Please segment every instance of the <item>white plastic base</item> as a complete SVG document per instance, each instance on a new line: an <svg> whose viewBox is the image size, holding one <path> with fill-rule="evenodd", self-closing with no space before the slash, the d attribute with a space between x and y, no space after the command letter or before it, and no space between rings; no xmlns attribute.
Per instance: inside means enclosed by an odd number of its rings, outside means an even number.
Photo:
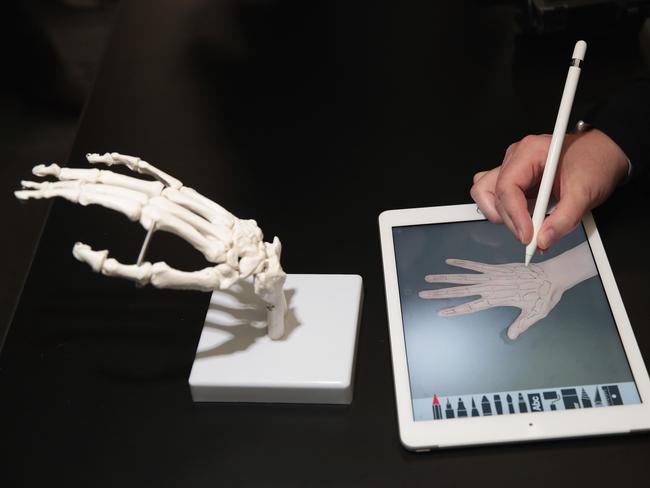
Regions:
<svg viewBox="0 0 650 488"><path fill-rule="evenodd" d="M189 379L193 400L197 402L258 402L348 404L352 402L355 357L362 298L362 278L357 275L295 275L288 275L284 287L289 309L286 320L287 330L284 339L273 341L266 334L266 309L260 299L254 294L251 282L241 282L229 290L213 292L210 305Z"/></svg>

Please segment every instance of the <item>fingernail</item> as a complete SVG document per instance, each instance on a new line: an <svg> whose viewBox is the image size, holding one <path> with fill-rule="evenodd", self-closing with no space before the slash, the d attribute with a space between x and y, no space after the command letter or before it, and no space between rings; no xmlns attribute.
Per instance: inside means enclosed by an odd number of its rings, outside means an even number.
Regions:
<svg viewBox="0 0 650 488"><path fill-rule="evenodd" d="M542 233L538 242L538 247L545 250L548 248L555 239L555 231L551 228L546 228Z"/></svg>
<svg viewBox="0 0 650 488"><path fill-rule="evenodd" d="M522 243L524 243L524 232L515 225L514 227L515 227L516 234L515 234L518 240Z"/></svg>

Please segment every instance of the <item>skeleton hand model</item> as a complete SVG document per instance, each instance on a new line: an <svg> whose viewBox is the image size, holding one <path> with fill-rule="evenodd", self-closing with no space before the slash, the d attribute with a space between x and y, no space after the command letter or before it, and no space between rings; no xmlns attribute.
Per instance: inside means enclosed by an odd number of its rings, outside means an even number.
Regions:
<svg viewBox="0 0 650 488"><path fill-rule="evenodd" d="M442 274L425 276L425 280L430 283L449 283L465 285L419 292L419 297L427 299L443 299L481 296L478 299L439 311L439 315L448 317L472 313L500 306L510 306L520 308L522 312L509 327L507 333L508 337L513 340L541 319L545 318L561 299L564 292L579 283L598 274L586 241L560 255L541 263L526 266L521 263L515 263L492 265L457 259L446 259L447 264L479 272L481 274Z"/></svg>
<svg viewBox="0 0 650 488"><path fill-rule="evenodd" d="M267 304L268 314L267 318L268 334L273 340L284 336L284 319L287 309L283 288L286 276L280 265L281 244L277 237L270 243L262 242L262 233L254 220L241 220L217 204L190 188L184 187L181 182L139 158L113 153L87 155L88 162L127 166L130 170L153 177L156 181L143 180L105 170L94 169L62 168L57 165L39 165L33 168L33 174L40 177L52 176L61 180L56 182L22 181L23 190L14 193L20 200L60 197L82 205L97 204L122 213L133 221L138 221L148 232L137 264L123 264L108 256L108 250L95 251L85 244L77 242L72 249L75 258L90 265L93 270L108 276L116 276L132 280L142 285L149 283L160 288L193 289L207 291L228 288L239 280L253 276L255 293ZM182 271L169 267L165 262L142 262L151 234L157 230L165 231L178 235L202 253L209 262L217 265L193 272Z"/></svg>

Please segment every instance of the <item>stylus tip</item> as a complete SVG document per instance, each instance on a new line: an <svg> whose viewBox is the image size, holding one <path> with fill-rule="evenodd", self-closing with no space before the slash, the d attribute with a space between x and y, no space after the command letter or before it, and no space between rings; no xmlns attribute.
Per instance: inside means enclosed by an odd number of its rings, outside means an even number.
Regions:
<svg viewBox="0 0 650 488"><path fill-rule="evenodd" d="M530 263L533 256L533 254L530 254L526 253L525 258L525 266L528 266Z"/></svg>

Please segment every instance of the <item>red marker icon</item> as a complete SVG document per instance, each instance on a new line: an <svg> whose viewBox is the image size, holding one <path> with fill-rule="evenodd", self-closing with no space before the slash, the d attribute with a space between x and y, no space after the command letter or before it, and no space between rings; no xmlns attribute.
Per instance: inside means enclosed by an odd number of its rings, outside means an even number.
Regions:
<svg viewBox="0 0 650 488"><path fill-rule="evenodd" d="M436 419L441 419L443 418L442 414L442 410L437 395L434 395L432 402L433 418Z"/></svg>

